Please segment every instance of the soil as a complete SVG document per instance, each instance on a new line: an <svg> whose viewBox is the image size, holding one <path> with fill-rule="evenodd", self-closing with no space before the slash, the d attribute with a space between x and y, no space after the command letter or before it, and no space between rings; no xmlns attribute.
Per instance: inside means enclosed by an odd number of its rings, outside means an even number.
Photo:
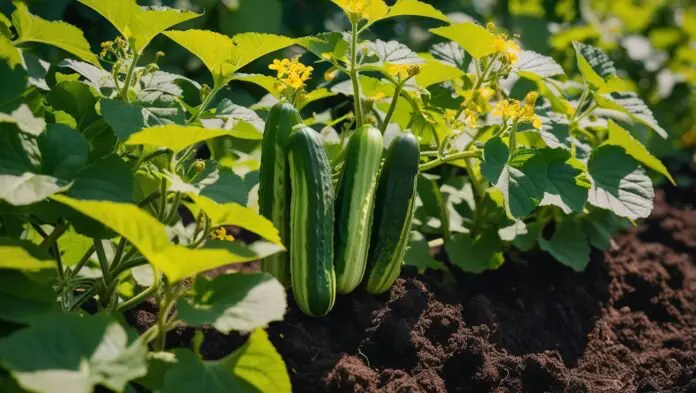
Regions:
<svg viewBox="0 0 696 393"><path fill-rule="evenodd" d="M291 303L285 321L270 325L268 333L287 364L295 392L397 392L401 393L546 392L635 392L696 393L696 215L693 192L677 200L659 191L652 216L635 228L616 237L616 249L594 253L586 272L576 273L541 254L524 256L529 264L507 263L497 271L476 275L458 275L458 284L445 284L436 277L406 271L387 295L375 297L360 293L339 297L331 314L322 318L306 317ZM225 336L208 329L202 351L209 359L217 359L236 349L245 339L236 335ZM155 317L147 307L135 311L129 319L142 331ZM186 328L171 333L170 345L189 345L193 330Z"/></svg>

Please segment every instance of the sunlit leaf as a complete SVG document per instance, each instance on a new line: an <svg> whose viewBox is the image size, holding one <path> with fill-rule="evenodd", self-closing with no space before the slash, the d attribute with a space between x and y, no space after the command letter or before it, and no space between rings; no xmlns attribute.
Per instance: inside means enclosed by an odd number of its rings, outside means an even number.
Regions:
<svg viewBox="0 0 696 393"><path fill-rule="evenodd" d="M235 392L242 393L258 393L262 392L285 393L291 393L292 389L285 364L263 330L255 330L249 337L245 344L223 359L216 361L202 361L193 352L186 350L175 350L177 361L168 371L164 377L161 393L188 393L192 392L223 393Z"/></svg>
<svg viewBox="0 0 696 393"><path fill-rule="evenodd" d="M610 58L600 49L593 46L574 41L573 44L576 54L578 68L586 81L596 87L602 87L609 78L616 75L616 69Z"/></svg>
<svg viewBox="0 0 696 393"><path fill-rule="evenodd" d="M121 100L103 99L100 103L104 121L112 128L114 133L120 140L125 141L132 135L148 127L165 126L173 126L184 122L184 110L178 106L161 108L154 106L146 106L139 104L132 104Z"/></svg>
<svg viewBox="0 0 696 393"><path fill-rule="evenodd" d="M547 78L561 75L565 75L564 71L561 66L557 63L551 57L545 56L535 52L527 50L520 51L518 62L514 65L513 70L521 76L526 77L533 76L529 79L534 79L534 76L541 78Z"/></svg>
<svg viewBox="0 0 696 393"><path fill-rule="evenodd" d="M612 211L616 215L633 219L644 218L649 215L653 207L654 192L652 182L643 169L639 166L637 161L626 153L624 149L618 146L606 145L598 148L593 151L588 164L588 170L593 182L589 195L589 201L592 205Z"/></svg>
<svg viewBox="0 0 696 393"><path fill-rule="evenodd" d="M607 140L602 143L602 145L614 145L622 147L631 156L645 166L654 170L668 178L672 184L676 184L672 176L662 162L648 151L646 147L637 140L627 131L611 120L609 120L609 136Z"/></svg>
<svg viewBox="0 0 696 393"><path fill-rule="evenodd" d="M496 37L484 27L471 22L465 22L459 24L430 29L431 32L455 42L463 48L472 56L477 59L487 56L496 52L493 44Z"/></svg>
<svg viewBox="0 0 696 393"><path fill-rule="evenodd" d="M445 22L450 23L452 22L446 15L431 5L418 0L398 0L395 4L390 7L388 13L384 16L378 19L379 20L401 16L417 16L435 19Z"/></svg>
<svg viewBox="0 0 696 393"><path fill-rule="evenodd" d="M13 70L17 66L22 64L22 58L20 52L12 43L7 37L0 35L0 59L4 59Z"/></svg>
<svg viewBox="0 0 696 393"><path fill-rule="evenodd" d="M13 269L25 271L37 271L43 269L48 269L55 268L55 264L45 248L41 248L29 241L23 240L18 240L7 238L0 238L0 268L7 269Z"/></svg>
<svg viewBox="0 0 696 393"><path fill-rule="evenodd" d="M353 0L330 0L335 4L339 6L346 14L350 19L352 15L357 15L358 19L365 20L369 22L373 22L383 18L387 15L389 8L384 0L363 0L359 1Z"/></svg>
<svg viewBox="0 0 696 393"><path fill-rule="evenodd" d="M213 226L230 225L239 226L257 234L270 241L278 245L282 245L281 239L276 228L273 226L272 222L250 209L235 203L227 203L219 204L213 200L204 196L190 195L195 203L202 208L205 213L210 217Z"/></svg>
<svg viewBox="0 0 696 393"><path fill-rule="evenodd" d="M14 44L18 45L29 42L48 44L62 49L84 60L97 66L100 65L98 59L90 50L90 46L88 42L85 38L82 31L76 27L61 21L48 21L37 16L31 14L26 4L19 1L13 1L16 9L12 16L13 23L18 33L18 37Z"/></svg>
<svg viewBox="0 0 696 393"><path fill-rule="evenodd" d="M140 54L153 38L167 29L180 23L201 16L193 12L164 7L150 7L146 8L138 6L135 0L77 0L83 4L91 8L105 18L125 37L132 42L133 48L136 53Z"/></svg>
<svg viewBox="0 0 696 393"><path fill-rule="evenodd" d="M214 117L201 119L201 122L205 128L223 130L227 131L229 135L240 139L259 140L263 138L264 121L252 110L242 106L234 104L230 99L223 99L217 106Z"/></svg>
<svg viewBox="0 0 696 393"><path fill-rule="evenodd" d="M156 147L165 147L177 153L191 145L221 136L235 136L235 133L227 130L217 129L213 129L191 126L166 125L150 127L130 135L125 142L126 145L144 145Z"/></svg>
<svg viewBox="0 0 696 393"><path fill-rule="evenodd" d="M657 122L651 110L637 94L632 92L622 92L603 95L595 95L596 103L601 107L624 113L629 116L632 120L643 124L649 127L663 138L667 139L668 133Z"/></svg>
<svg viewBox="0 0 696 393"><path fill-rule="evenodd" d="M170 31L163 33L168 37L181 45L200 59L213 76L216 86L221 87L234 78L234 73L257 58L297 43L294 39L278 35L255 33L244 33L229 37L215 32L199 30L187 30L185 31Z"/></svg>
<svg viewBox="0 0 696 393"><path fill-rule="evenodd" d="M448 65L436 60L426 60L426 63L420 65L420 72L415 78L417 85L425 88L439 83L456 79L462 77L465 73L461 69Z"/></svg>
<svg viewBox="0 0 696 393"><path fill-rule="evenodd" d="M96 315L62 314L53 314L39 320L32 326L21 330L0 341L0 362L14 377L23 388L39 393L63 393L68 385L71 393L90 393L99 385L118 392L122 391L130 380L146 375L147 369L146 358L147 348L144 342L138 339L134 332L128 332L106 312Z"/></svg>
<svg viewBox="0 0 696 393"><path fill-rule="evenodd" d="M191 326L200 326L208 324L214 326L216 330L226 334L232 331L247 332L267 326L270 322L282 320L287 307L285 291L282 285L277 280L267 273L246 274L242 273L234 273L219 276L211 280L201 276L197 278L193 289L195 294L188 299L182 299L176 303L180 318Z"/></svg>

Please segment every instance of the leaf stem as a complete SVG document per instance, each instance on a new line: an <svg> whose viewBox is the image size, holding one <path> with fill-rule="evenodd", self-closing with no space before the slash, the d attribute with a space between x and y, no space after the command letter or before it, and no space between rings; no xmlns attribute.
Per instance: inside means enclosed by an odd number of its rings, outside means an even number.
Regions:
<svg viewBox="0 0 696 393"><path fill-rule="evenodd" d="M109 287L111 281L111 277L108 260L101 240L94 238L93 241L96 251L102 273L104 285L105 289Z"/></svg>
<svg viewBox="0 0 696 393"><path fill-rule="evenodd" d="M439 157L427 163L423 164L419 166L419 171L422 172L436 167L449 162L461 159L474 158L481 158L481 151L477 150L473 150L469 151L465 151L451 154Z"/></svg>
<svg viewBox="0 0 696 393"><path fill-rule="evenodd" d="M386 115L382 123L380 130L382 134L384 134L393 115L395 111L397 104L399 96L403 87L403 83L397 83L395 90L390 106Z"/></svg>
<svg viewBox="0 0 696 393"><path fill-rule="evenodd" d="M123 88L121 90L121 96L126 102L130 102L128 95L128 90L132 81L133 75L139 59L140 58L140 54L135 54L131 62L124 84Z"/></svg>
<svg viewBox="0 0 696 393"><path fill-rule="evenodd" d="M351 32L351 53L350 76L353 85L354 105L354 109L356 121L356 128L360 128L363 124L363 118L360 88L358 71L356 67L358 32L358 24L354 22L351 22L352 29Z"/></svg>
<svg viewBox="0 0 696 393"><path fill-rule="evenodd" d="M219 86L216 84L215 86L205 98L199 107L198 111L185 123L188 125L198 120L205 111L212 101L217 94L225 86ZM185 157L188 155L186 154L183 156Z"/></svg>

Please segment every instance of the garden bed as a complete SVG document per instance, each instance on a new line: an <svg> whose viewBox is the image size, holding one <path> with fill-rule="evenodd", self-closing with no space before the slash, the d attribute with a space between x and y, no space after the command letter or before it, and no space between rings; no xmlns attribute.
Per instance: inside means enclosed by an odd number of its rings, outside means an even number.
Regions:
<svg viewBox="0 0 696 393"><path fill-rule="evenodd" d="M377 298L360 293L339 297L335 309L325 318L306 317L292 304L284 321L270 325L270 336L285 360L296 392L691 392L696 392L696 212L688 201L691 196L659 193L652 216L636 228L615 238L617 249L603 253L595 252L585 273L575 273L543 254L526 255L528 266L509 262L496 272L458 277L458 285L444 284L438 277L405 273L389 293ZM201 351L210 359L221 358L244 342L238 335L224 336L210 329ZM172 332L169 344L189 346L193 331L188 328ZM141 331L155 316L143 308L132 315Z"/></svg>

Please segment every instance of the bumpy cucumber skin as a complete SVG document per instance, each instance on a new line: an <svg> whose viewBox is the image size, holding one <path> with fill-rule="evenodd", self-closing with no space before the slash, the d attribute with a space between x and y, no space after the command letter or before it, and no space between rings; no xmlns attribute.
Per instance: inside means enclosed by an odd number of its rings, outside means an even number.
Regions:
<svg viewBox="0 0 696 393"><path fill-rule="evenodd" d="M417 139L410 133L398 134L389 147L381 173L375 198L374 217L368 261L367 280L365 288L368 293L379 294L387 291L399 275L408 243L414 208L416 177L418 173L419 156L420 152Z"/></svg>
<svg viewBox="0 0 696 393"><path fill-rule="evenodd" d="M336 278L333 264L334 190L331 177L331 167L317 133L308 127L301 127L292 133L288 146L292 192L290 214L291 239L290 244L290 261L292 286L296 301L301 311L310 316L319 316L327 314L334 305L336 293Z"/></svg>
<svg viewBox="0 0 696 393"><path fill-rule="evenodd" d="M373 214L374 201L383 148L383 140L380 130L368 126L357 130L351 137L347 145L345 161L342 176L336 198L335 253L334 263L337 280L337 292L343 294L352 292L362 281L366 268Z"/></svg>
<svg viewBox="0 0 696 393"><path fill-rule="evenodd" d="M287 145L293 127L301 122L301 118L298 112L289 102L279 102L272 107L267 118L262 145L259 194L259 208L260 214L272 221L274 225L278 230L283 243L287 248L290 240L289 229L290 181L289 168L287 156ZM265 258L261 262L261 270L269 273L274 276L287 288L291 283L289 257L288 252L281 252Z"/></svg>

